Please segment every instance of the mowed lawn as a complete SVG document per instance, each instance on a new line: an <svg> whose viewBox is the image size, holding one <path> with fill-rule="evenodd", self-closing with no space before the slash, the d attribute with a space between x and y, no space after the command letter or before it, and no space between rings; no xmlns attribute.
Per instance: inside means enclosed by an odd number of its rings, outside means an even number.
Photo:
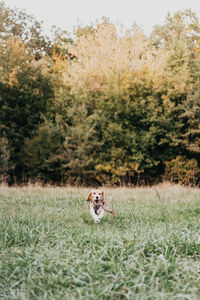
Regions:
<svg viewBox="0 0 200 300"><path fill-rule="evenodd" d="M90 190L85 188L42 188L38 187L14 188L0 187L0 299L109 299L200 299L200 189L164 184L156 187L146 188L104 188L108 207L116 209L117 216L106 214L100 224L95 225L89 213L89 206L86 201L86 197Z"/></svg>

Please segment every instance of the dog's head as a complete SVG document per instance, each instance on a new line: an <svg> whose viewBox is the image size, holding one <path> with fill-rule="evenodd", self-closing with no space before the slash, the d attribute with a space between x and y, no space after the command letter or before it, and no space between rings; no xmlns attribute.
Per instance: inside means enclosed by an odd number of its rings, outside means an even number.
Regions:
<svg viewBox="0 0 200 300"><path fill-rule="evenodd" d="M97 204L97 203L101 202L104 203L104 191L97 190L93 190L95 191L90 192L87 198L87 201L90 201Z"/></svg>

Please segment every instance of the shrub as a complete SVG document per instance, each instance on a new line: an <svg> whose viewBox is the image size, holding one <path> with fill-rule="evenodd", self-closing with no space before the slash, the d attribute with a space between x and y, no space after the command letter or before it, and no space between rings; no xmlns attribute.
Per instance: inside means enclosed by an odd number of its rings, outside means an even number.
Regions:
<svg viewBox="0 0 200 300"><path fill-rule="evenodd" d="M194 159L188 159L184 156L178 156L174 159L165 162L165 179L181 184L187 184L196 182L197 179L198 167L197 161Z"/></svg>

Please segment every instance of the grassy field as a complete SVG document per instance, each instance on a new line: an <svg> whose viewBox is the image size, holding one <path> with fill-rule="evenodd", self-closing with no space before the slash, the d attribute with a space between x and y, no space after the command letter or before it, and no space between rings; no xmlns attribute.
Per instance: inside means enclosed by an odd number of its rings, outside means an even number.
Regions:
<svg viewBox="0 0 200 300"><path fill-rule="evenodd" d="M125 299L200 299L200 189L187 188L164 184L157 187L128 189L130 188L105 189L107 204L110 208L114 207L117 212L116 216L106 214L100 224L95 225L89 213L89 208L86 199L89 189L81 188L42 188L38 187L16 188L0 187L0 299Z"/></svg>

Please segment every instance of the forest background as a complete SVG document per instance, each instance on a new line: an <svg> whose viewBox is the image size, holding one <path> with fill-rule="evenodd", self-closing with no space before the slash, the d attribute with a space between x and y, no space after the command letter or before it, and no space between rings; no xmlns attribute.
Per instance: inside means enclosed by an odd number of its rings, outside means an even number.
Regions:
<svg viewBox="0 0 200 300"><path fill-rule="evenodd" d="M168 14L164 25L156 26L148 38L136 24L129 30L117 27L105 18L91 26L79 26L72 34L53 27L51 37L44 35L42 24L24 11L14 10L5 6L4 2L0 2L0 181L10 185L40 182L46 184L95 185L118 185L151 184L166 180L184 184L198 184L200 177L200 26L198 18L191 10L179 11L172 16Z"/></svg>

